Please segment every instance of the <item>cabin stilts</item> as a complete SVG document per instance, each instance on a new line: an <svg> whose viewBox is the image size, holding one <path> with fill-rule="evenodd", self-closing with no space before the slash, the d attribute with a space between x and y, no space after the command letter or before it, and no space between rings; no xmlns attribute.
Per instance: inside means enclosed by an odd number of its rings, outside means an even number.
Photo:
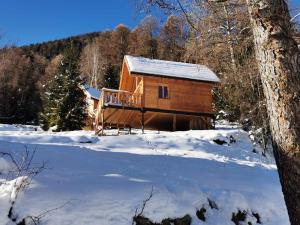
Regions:
<svg viewBox="0 0 300 225"><path fill-rule="evenodd" d="M144 135L144 113L142 109L141 111L141 126L142 132Z"/></svg>
<svg viewBox="0 0 300 225"><path fill-rule="evenodd" d="M172 131L194 129L208 129L214 126L214 114L212 104L212 89L219 83L219 79L210 69L205 66L192 64L148 59L140 57L125 56L121 73L119 90L102 88L96 115L96 129L101 129L101 134L104 135L105 124L110 126L108 127L127 129L131 132L131 128L140 128L144 134L144 129L165 130Z"/></svg>

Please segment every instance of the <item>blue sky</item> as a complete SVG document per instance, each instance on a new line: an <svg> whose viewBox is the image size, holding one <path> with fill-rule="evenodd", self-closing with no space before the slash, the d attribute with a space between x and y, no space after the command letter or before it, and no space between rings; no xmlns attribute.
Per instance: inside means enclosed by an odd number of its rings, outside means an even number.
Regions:
<svg viewBox="0 0 300 225"><path fill-rule="evenodd" d="M126 24L130 28L134 28L145 15L138 13L135 7L134 0L1 0L0 15L0 32L5 34L0 42L0 46L7 43L11 44L22 45L56 39L89 32L106 30L115 28L120 23ZM293 5L300 6L300 0L291 0ZM300 11L300 9L295 11Z"/></svg>
<svg viewBox="0 0 300 225"><path fill-rule="evenodd" d="M51 40L78 34L96 31L101 31L114 28L121 23L125 24L131 28L135 27L144 16L136 12L134 0L1 0L0 15L0 29L5 33L1 43L7 42L21 45Z"/></svg>

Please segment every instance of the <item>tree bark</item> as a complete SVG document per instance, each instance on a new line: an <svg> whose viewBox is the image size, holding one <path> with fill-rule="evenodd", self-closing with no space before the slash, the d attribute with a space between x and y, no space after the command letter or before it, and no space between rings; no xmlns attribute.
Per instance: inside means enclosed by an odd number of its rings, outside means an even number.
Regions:
<svg viewBox="0 0 300 225"><path fill-rule="evenodd" d="M290 219L292 225L300 225L300 75L299 50L296 42L292 37L292 32L288 7L284 0L247 0L248 7L250 14L254 37L256 55L261 76L264 92L266 99L272 137L274 152L281 184Z"/></svg>
<svg viewBox="0 0 300 225"><path fill-rule="evenodd" d="M223 8L226 20L226 27L227 39L227 43L229 47L230 53L231 63L232 69L235 75L236 71L236 67L237 69L236 62L234 52L234 48L232 38L232 28L230 24L228 11L227 8L226 4L223 1Z"/></svg>

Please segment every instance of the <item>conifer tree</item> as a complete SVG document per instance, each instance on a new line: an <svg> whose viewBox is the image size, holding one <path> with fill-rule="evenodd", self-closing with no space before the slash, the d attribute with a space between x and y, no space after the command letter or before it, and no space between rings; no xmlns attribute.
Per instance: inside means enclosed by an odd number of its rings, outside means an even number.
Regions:
<svg viewBox="0 0 300 225"><path fill-rule="evenodd" d="M117 71L111 63L110 62L107 66L104 77L104 87L115 89L119 88L118 87L118 82L119 84Z"/></svg>
<svg viewBox="0 0 300 225"><path fill-rule="evenodd" d="M72 44L66 49L58 69L58 74L54 76L53 81L52 79L46 89L44 97L44 112L41 116L42 124L44 129L48 129L50 127L56 126L56 131L76 130L81 129L85 122L86 116L86 103L85 96L81 88L84 82L80 75L78 66L79 52Z"/></svg>

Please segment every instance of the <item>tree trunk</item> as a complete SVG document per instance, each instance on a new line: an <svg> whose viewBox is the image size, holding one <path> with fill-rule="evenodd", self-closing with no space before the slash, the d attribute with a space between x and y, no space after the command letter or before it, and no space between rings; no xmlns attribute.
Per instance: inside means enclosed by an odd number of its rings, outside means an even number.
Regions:
<svg viewBox="0 0 300 225"><path fill-rule="evenodd" d="M280 180L290 219L292 225L300 225L300 75L299 52L297 44L292 37L292 30L287 3L283 0L247 0L253 31L257 59L266 100L272 135L274 152L278 169Z"/></svg>
<svg viewBox="0 0 300 225"><path fill-rule="evenodd" d="M91 87L93 87L97 89L98 89L98 79L99 67L98 69L99 64L98 53L96 48L94 49L93 50L93 58L92 75L92 80L91 84L92 83Z"/></svg>
<svg viewBox="0 0 300 225"><path fill-rule="evenodd" d="M236 70L237 66L236 67L236 62L234 54L234 48L232 38L232 28L230 24L228 11L227 8L226 4L223 1L223 9L225 14L226 22L225 20L226 24L227 42L228 46L229 46L231 62L232 69L234 73L235 74L236 74Z"/></svg>

